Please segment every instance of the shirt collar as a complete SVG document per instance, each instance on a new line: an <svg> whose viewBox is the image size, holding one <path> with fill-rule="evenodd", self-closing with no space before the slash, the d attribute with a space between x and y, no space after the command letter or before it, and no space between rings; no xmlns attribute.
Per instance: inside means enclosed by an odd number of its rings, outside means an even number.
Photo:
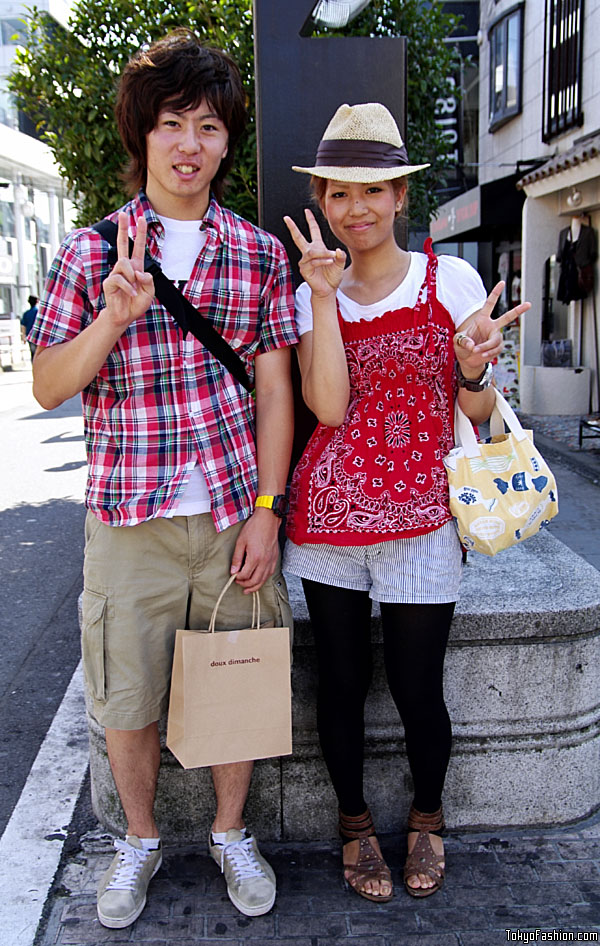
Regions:
<svg viewBox="0 0 600 946"><path fill-rule="evenodd" d="M148 223L149 228L162 227L159 218L147 197L143 189L140 189L136 195L132 200L130 204L130 212L134 220L143 215Z"/></svg>
<svg viewBox="0 0 600 946"><path fill-rule="evenodd" d="M153 207L142 188L132 200L130 207L134 220L143 215L148 223L148 227L157 231L157 235L162 235L163 226ZM214 229L218 241L222 240L225 227L225 218L220 205L212 195L209 205L200 226L201 230Z"/></svg>
<svg viewBox="0 0 600 946"><path fill-rule="evenodd" d="M210 228L214 230L218 241L223 239L225 224L224 214L220 205L212 195L210 202L202 222L201 229L206 230Z"/></svg>

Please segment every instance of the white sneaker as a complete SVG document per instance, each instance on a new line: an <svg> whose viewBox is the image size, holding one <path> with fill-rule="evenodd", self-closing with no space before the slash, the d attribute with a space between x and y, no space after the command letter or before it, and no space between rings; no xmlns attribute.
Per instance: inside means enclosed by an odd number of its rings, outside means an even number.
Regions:
<svg viewBox="0 0 600 946"><path fill-rule="evenodd" d="M266 860L261 856L255 839L251 836L246 837L237 829L227 830L225 844L214 844L211 831L209 835L209 852L220 868L225 878L229 898L239 911L247 916L257 916L267 913L273 906L276 895L276 881L274 872Z"/></svg>
<svg viewBox="0 0 600 946"><path fill-rule="evenodd" d="M97 912L101 924L107 927L117 929L126 927L135 921L141 913L146 903L146 893L151 878L155 875L162 863L162 850L160 844L157 850L145 851L140 840L137 836L129 836L128 840L115 840L114 845L117 851L109 867L101 879L98 889Z"/></svg>

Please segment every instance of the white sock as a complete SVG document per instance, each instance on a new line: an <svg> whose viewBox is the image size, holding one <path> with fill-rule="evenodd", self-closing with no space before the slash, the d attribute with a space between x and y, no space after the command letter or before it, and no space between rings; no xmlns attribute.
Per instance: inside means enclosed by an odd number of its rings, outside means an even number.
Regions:
<svg viewBox="0 0 600 946"><path fill-rule="evenodd" d="M211 832L213 844L224 845L226 842L226 838L227 832ZM247 830L244 826L244 828L239 829L244 839L247 835Z"/></svg>
<svg viewBox="0 0 600 946"><path fill-rule="evenodd" d="M160 838L139 838L142 846L143 850L147 851L156 850L160 847ZM130 836L126 835L125 840L128 841Z"/></svg>

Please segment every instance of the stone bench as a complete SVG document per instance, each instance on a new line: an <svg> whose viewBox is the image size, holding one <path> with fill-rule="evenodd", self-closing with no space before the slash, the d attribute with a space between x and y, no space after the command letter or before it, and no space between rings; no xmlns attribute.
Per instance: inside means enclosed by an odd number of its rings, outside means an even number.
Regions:
<svg viewBox="0 0 600 946"><path fill-rule="evenodd" d="M453 624L446 665L446 695L455 737L444 797L448 827L555 825L582 819L600 805L600 573L546 531L492 559L470 555ZM327 839L336 836L337 806L320 753L316 731L314 647L300 584L293 578L289 586L296 621L293 678L294 755L257 763L246 811L247 819L260 838L275 840ZM381 833L402 830L412 795L411 779L404 753L403 731L385 683L379 616L373 616L374 679L366 710L365 793ZM181 844L202 839L215 809L209 770L185 771L165 748L158 785L156 815L164 837ZM110 772L102 730L90 718L90 748L93 809L101 823L116 834L123 831L123 815Z"/></svg>

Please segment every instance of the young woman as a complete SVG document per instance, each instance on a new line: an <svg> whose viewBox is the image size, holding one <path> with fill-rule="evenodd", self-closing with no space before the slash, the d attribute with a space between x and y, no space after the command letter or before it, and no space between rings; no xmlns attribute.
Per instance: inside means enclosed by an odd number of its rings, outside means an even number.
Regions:
<svg viewBox="0 0 600 946"><path fill-rule="evenodd" d="M349 253L327 250L314 215L307 209L308 240L288 216L284 219L300 252L303 283L297 292L298 352L305 401L320 421L295 471L284 568L302 579L315 636L319 668L318 725L323 754L338 798L345 880L364 898L385 902L393 896L390 872L383 859L363 792L364 705L371 679L371 600L380 601L386 671L390 689L405 729L406 749L414 784L414 799L408 819L408 855L403 876L408 893L421 898L441 888L444 876L442 792L450 752L451 729L442 689L443 661L461 575L462 553L449 509L443 457L452 449L455 398L474 423L486 421L494 404L490 363L502 350L501 329L530 306L523 303L495 321L490 316L504 285L500 282L488 296L476 271L460 258L434 256L428 239L424 253L406 252L395 243L394 223L406 200L406 176L428 165L410 166L395 120L382 104L341 105L324 133L314 167L293 169L312 176L313 192L330 228Z"/></svg>

